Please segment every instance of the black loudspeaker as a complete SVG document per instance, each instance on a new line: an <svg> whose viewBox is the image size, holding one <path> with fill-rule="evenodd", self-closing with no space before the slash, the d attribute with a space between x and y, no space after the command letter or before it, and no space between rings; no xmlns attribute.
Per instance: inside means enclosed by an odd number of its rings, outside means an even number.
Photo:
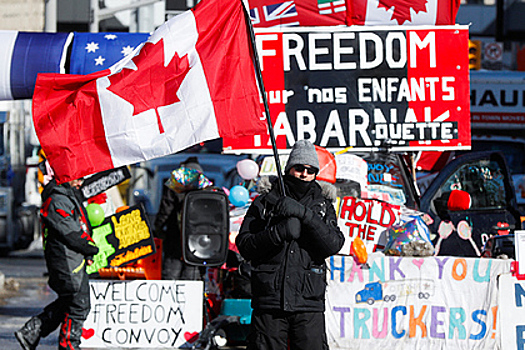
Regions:
<svg viewBox="0 0 525 350"><path fill-rule="evenodd" d="M221 266L226 260L228 251L229 231L229 204L228 199L225 193L205 190L188 192L185 196L182 213L182 231L183 257L185 262L190 265L199 266Z"/></svg>

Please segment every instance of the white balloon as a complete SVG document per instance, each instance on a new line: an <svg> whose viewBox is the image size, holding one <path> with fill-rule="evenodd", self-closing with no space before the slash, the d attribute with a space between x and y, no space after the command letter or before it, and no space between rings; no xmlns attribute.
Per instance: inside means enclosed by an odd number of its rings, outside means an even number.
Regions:
<svg viewBox="0 0 525 350"><path fill-rule="evenodd" d="M242 178L246 180L250 180L256 177L257 176L259 172L259 168L256 162L250 159L245 159L238 162L237 161L236 167L239 174Z"/></svg>

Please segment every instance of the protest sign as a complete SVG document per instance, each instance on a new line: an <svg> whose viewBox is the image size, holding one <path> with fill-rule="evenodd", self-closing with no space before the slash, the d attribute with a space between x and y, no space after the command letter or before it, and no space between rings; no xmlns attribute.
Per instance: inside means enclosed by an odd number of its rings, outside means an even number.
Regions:
<svg viewBox="0 0 525 350"><path fill-rule="evenodd" d="M338 225L345 237L345 242L339 254L349 255L351 244L355 237L359 236L364 242L369 254L377 249L382 249L386 243L386 230L391 226L399 222L401 206L373 199L360 199L353 197L344 197L341 201L338 213Z"/></svg>
<svg viewBox="0 0 525 350"><path fill-rule="evenodd" d="M351 256L334 256L328 259L329 271L326 304L327 333L330 349L340 349L351 350L376 348L381 349L427 349L431 350L452 349L513 349L499 346L498 317L498 276L510 270L510 260L449 257L444 256L421 258L388 256L376 252L370 255L365 269ZM522 309L506 312L507 318L514 318ZM514 349L523 349L523 334L520 334L522 345ZM499 307L508 304L507 300L500 302ZM519 317L521 323L525 318Z"/></svg>
<svg viewBox="0 0 525 350"><path fill-rule="evenodd" d="M92 237L99 249L99 253L94 256L94 263L86 268L89 275L96 272L101 268L111 266L116 267L124 264L131 263L155 253L156 249L153 237L151 233L146 213L141 205L137 205L129 208L106 218L101 225L93 228Z"/></svg>
<svg viewBox="0 0 525 350"><path fill-rule="evenodd" d="M132 177L129 170L126 166L122 166L122 167L111 169L89 176L85 177L80 189L85 199L88 199L101 193L102 193L112 187L117 185Z"/></svg>
<svg viewBox="0 0 525 350"><path fill-rule="evenodd" d="M525 348L525 315L524 311L525 305L525 281L517 278L509 273L502 275L499 279L499 304L500 302L499 315L501 320L498 328L501 334L501 349L512 349L519 350Z"/></svg>
<svg viewBox="0 0 525 350"><path fill-rule="evenodd" d="M277 147L281 149L291 148L296 140L305 139L332 152L352 147L355 151L387 146L396 151L430 149L435 150L470 149L470 114L468 48L468 26L450 26L413 26L377 27L369 26L335 27L271 28L256 30L256 40L263 78L273 124ZM225 152L239 152L271 154L272 150L268 135L256 135L252 137L234 139L223 138Z"/></svg>
<svg viewBox="0 0 525 350"><path fill-rule="evenodd" d="M202 329L203 311L203 281L171 281L135 280L133 281L90 281L91 310L83 326L82 343L82 348L178 348L189 341L195 338Z"/></svg>

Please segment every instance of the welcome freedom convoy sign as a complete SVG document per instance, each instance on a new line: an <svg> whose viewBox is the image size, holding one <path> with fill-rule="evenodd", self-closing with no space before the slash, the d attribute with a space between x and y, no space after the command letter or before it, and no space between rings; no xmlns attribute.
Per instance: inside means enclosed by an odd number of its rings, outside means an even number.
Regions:
<svg viewBox="0 0 525 350"><path fill-rule="evenodd" d="M470 115L468 49L468 26L449 26L347 27L274 28L258 29L256 33L257 49L278 148L284 149L299 139L307 139L334 152L352 146L355 150L375 148L388 144L395 150L445 150L470 148ZM256 135L235 140L224 139L225 152L239 152L272 153L268 135Z"/></svg>

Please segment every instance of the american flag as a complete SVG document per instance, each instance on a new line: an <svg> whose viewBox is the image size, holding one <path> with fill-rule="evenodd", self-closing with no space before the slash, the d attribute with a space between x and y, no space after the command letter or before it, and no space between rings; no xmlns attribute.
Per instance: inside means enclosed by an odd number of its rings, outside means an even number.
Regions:
<svg viewBox="0 0 525 350"><path fill-rule="evenodd" d="M295 3L294 1L285 1L285 2L255 7L250 9L250 15L252 23L255 27L265 27L288 26L299 26L298 14Z"/></svg>
<svg viewBox="0 0 525 350"><path fill-rule="evenodd" d="M346 5L345 0L318 0L318 4L319 14L323 15L327 15L334 14L340 12L346 11Z"/></svg>

